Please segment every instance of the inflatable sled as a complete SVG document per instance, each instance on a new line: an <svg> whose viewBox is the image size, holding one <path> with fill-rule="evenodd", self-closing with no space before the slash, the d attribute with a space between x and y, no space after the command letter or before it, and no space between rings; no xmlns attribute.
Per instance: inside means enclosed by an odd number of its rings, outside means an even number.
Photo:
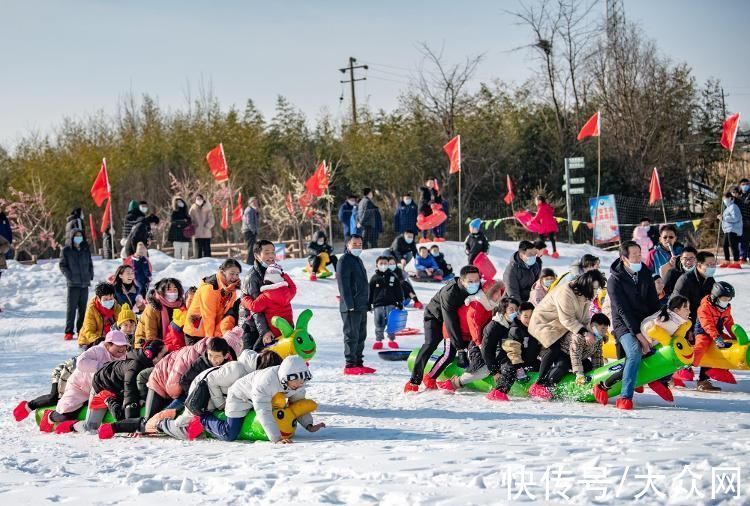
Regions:
<svg viewBox="0 0 750 506"><path fill-rule="evenodd" d="M296 431L297 419L316 410L318 405L310 399L303 399L289 404L283 394L279 393L272 398L272 404L274 411L274 418L283 438L292 438ZM237 440L260 441L268 441L269 439L259 421L256 420L256 412L251 410L245 417ZM45 411L55 409L53 407L40 408L36 410L35 419L38 426ZM77 419L81 421L85 420L87 410L85 406L79 411ZM113 423L116 421L108 411L102 423ZM222 411L216 411L217 417L223 420L225 417ZM142 408L141 416L145 410Z"/></svg>
<svg viewBox="0 0 750 506"><path fill-rule="evenodd" d="M432 204L432 214L425 216L421 213L417 216L417 228L420 230L430 230L437 227L447 220L447 216L443 210L441 204Z"/></svg>
<svg viewBox="0 0 750 506"><path fill-rule="evenodd" d="M406 310L393 309L388 315L386 326L386 333L398 336L415 335L420 333L420 329L416 328L410 328L406 327L407 316L408 314Z"/></svg>
<svg viewBox="0 0 750 506"><path fill-rule="evenodd" d="M710 346L706 351L701 361L698 365L702 367L730 370L750 370L750 340L744 328L738 324L734 324L732 330L737 339L724 341L732 346L720 350L717 346ZM614 339L610 339L603 347L603 353L605 358L612 359L616 359L616 351ZM692 361L687 365L692 365Z"/></svg>
<svg viewBox="0 0 750 506"><path fill-rule="evenodd" d="M328 278L334 274L328 270L327 266L331 264L329 255L324 252L319 255L321 259L320 264L316 273L316 277L322 279ZM303 272L309 274L311 267L309 263L303 268Z"/></svg>
<svg viewBox="0 0 750 506"><path fill-rule="evenodd" d="M310 309L305 309L298 317L295 329L284 319L278 316L274 316L271 320L271 324L282 332L282 337L274 344L268 347L277 353L283 359L291 355L297 355L306 360L312 359L316 352L316 344L314 339L309 333L307 329L310 320L313 314Z"/></svg>
<svg viewBox="0 0 750 506"><path fill-rule="evenodd" d="M407 361L412 351L404 349L398 349L396 350L382 350L378 352L379 358L386 361Z"/></svg>
<svg viewBox="0 0 750 506"><path fill-rule="evenodd" d="M643 358L636 378L635 387L642 386L672 374L679 369L691 363L693 355L692 347L679 331L673 336L667 336L666 344L661 344L663 337L655 338L661 342L655 346L653 354ZM624 359L609 363L588 373L585 385L576 385L574 373L567 373L556 386L550 389L554 398L587 402L595 402L592 387L624 369ZM533 371L525 382L515 381L509 392L510 396L528 397L528 390L539 375ZM467 388L488 393L494 386L494 379L490 376L467 384ZM438 380L445 380L464 372L454 361L442 373ZM609 399L615 397L621 392L621 382L619 381L608 392ZM409 370L413 370L413 365L419 350L415 348L410 355L407 362ZM425 368L427 373L439 357L433 354ZM684 326L686 331L690 326Z"/></svg>
<svg viewBox="0 0 750 506"><path fill-rule="evenodd" d="M479 269L481 278L485 280L493 280L497 272L497 271L494 265L486 253L480 252L475 258L472 264Z"/></svg>

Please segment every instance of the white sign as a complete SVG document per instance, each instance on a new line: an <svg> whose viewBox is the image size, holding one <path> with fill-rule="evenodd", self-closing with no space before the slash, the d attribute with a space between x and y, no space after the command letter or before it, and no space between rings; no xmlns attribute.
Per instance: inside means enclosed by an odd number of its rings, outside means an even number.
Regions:
<svg viewBox="0 0 750 506"><path fill-rule="evenodd" d="M567 158L566 160L568 164L568 168L571 169L575 169L584 168L585 166L585 161L583 157L576 157L574 158Z"/></svg>
<svg viewBox="0 0 750 506"><path fill-rule="evenodd" d="M570 183L573 185L580 184L584 184L585 182L585 177L579 177L575 178L570 178Z"/></svg>
<svg viewBox="0 0 750 506"><path fill-rule="evenodd" d="M571 188L570 190L570 194L572 195L577 194L583 194L584 192L584 188Z"/></svg>

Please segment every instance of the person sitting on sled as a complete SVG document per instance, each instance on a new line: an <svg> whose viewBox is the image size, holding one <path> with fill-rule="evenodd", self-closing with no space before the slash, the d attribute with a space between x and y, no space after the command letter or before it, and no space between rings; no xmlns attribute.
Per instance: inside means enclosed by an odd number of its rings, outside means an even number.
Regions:
<svg viewBox="0 0 750 506"><path fill-rule="evenodd" d="M320 230L314 234L313 239L307 246L307 257L309 272L309 279L313 281L317 280L317 275L321 267L332 266L331 272L336 272L337 258L333 253L333 248L328 242L327 237L324 231Z"/></svg>
<svg viewBox="0 0 750 506"><path fill-rule="evenodd" d="M312 379L308 366L300 356L292 355L284 359L280 365L253 372L239 379L228 390L225 405L226 420L220 420L214 415L206 412L200 418L196 417L192 420L188 429L192 440L205 430L210 436L223 441L233 441L237 439L245 417L250 410L255 410L257 419L271 442L285 444L292 443L291 439L282 435L274 419L274 410L272 406L272 399L279 392L291 402L297 401L305 398L305 384ZM314 424L312 416L308 414L299 419L299 423L309 432L316 432L326 425L322 423Z"/></svg>
<svg viewBox="0 0 750 506"><path fill-rule="evenodd" d="M134 345L135 339L135 334L137 327L137 322L136 315L127 303L126 303L121 306L120 313L119 313L116 325L116 329L121 331L127 336L131 349Z"/></svg>
<svg viewBox="0 0 750 506"><path fill-rule="evenodd" d="M398 264L395 258L390 257L388 261L388 269L395 274L397 278L401 281L401 285L405 300L404 298L405 304L410 300L414 307L418 309L423 309L424 305L419 300L412 285L411 284L408 277Z"/></svg>
<svg viewBox="0 0 750 506"><path fill-rule="evenodd" d="M419 247L419 254L415 259L416 279L423 280L442 281L443 277L443 274L434 258L430 255L428 249L424 246Z"/></svg>
<svg viewBox="0 0 750 506"><path fill-rule="evenodd" d="M447 278L454 275L453 270L451 264L448 264L443 253L440 250L438 244L433 244L430 248L430 253L437 263L439 268L443 273L443 277Z"/></svg>
<svg viewBox="0 0 750 506"><path fill-rule="evenodd" d="M260 295L253 300L248 294L242 298L242 306L249 311L249 315L262 314L269 323L275 315L293 324L294 320L293 311L291 303L297 292L297 287L291 278L284 272L279 264L274 263L269 265L266 269L260 291ZM258 339L254 347L257 352L270 344L281 336L281 331L271 324L272 340Z"/></svg>
<svg viewBox="0 0 750 506"><path fill-rule="evenodd" d="M555 271L549 268L542 268L539 278L534 284L531 289L531 294L529 300L534 306L538 305L541 301L549 292L553 284L557 278Z"/></svg>
<svg viewBox="0 0 750 506"><path fill-rule="evenodd" d="M40 408L49 406L56 405L64 393L67 384L76 367L76 357L72 357L57 365L53 370L51 380L51 390L49 394L44 394L29 401L23 400L13 409L13 416L17 422L24 420L33 411Z"/></svg>
<svg viewBox="0 0 750 506"><path fill-rule="evenodd" d="M120 310L120 306L116 301L114 295L114 287L111 283L102 282L97 285L95 289L95 295L89 302L86 308L83 324L78 335L78 341L79 349L84 351L100 342L113 327L116 323Z"/></svg>
<svg viewBox="0 0 750 506"><path fill-rule="evenodd" d="M516 374L516 370L525 372L523 366L522 344L511 337L509 333L512 324L518 317L519 303L516 299L505 297L500 302L494 312L492 319L483 330L482 356L487 366L488 373L494 377L495 387L487 396L488 400L499 401L508 401L507 394Z"/></svg>
<svg viewBox="0 0 750 506"><path fill-rule="evenodd" d="M474 260L480 252L488 253L489 249L489 242L487 238L481 230L481 219L477 218L471 221L469 225L470 234L465 238L465 252L468 258L466 262L470 265L473 265Z"/></svg>
<svg viewBox="0 0 750 506"><path fill-rule="evenodd" d="M51 432L55 429L54 424L64 422L77 420L78 411L87 403L90 394L93 376L98 370L110 362L124 360L129 346L127 338L121 331L111 330L107 335L103 343L91 347L77 357L75 369L67 381L64 391L57 402L55 410L45 410L39 425L41 432Z"/></svg>
<svg viewBox="0 0 750 506"><path fill-rule="evenodd" d="M404 296L401 283L396 274L389 269L389 256L379 256L376 261L376 271L370 279L369 298L369 305L373 311L375 323L375 336L376 340L373 346L373 350L383 350L384 333L387 323L389 314L395 309L403 309ZM395 340L395 334L388 334L388 348L398 349L398 344Z"/></svg>
<svg viewBox="0 0 750 506"><path fill-rule="evenodd" d="M711 293L702 299L697 311L697 319L694 330L695 338L693 366L697 366L708 349L713 346L720 349L728 348L732 345L724 340L737 340L732 329L734 322L731 310L731 301L735 295L735 291L732 285L724 281L718 281L712 286ZM719 393L722 389L711 384L710 380L698 381L698 391ZM720 381L730 373L722 369L711 368L706 372L709 376Z"/></svg>

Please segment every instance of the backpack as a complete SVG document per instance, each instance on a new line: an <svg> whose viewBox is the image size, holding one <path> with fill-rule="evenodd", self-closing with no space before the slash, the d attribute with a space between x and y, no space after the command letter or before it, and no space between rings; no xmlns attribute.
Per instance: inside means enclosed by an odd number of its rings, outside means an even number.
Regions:
<svg viewBox="0 0 750 506"><path fill-rule="evenodd" d="M185 402L185 408L195 415L199 415L206 411L210 398L210 394L207 381L208 375L220 367L220 366L211 368L208 373L200 380L196 386L188 395Z"/></svg>

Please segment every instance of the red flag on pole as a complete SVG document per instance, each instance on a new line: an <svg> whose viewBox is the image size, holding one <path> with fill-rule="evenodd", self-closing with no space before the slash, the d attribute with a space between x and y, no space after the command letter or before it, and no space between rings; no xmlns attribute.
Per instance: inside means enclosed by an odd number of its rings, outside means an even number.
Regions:
<svg viewBox="0 0 750 506"><path fill-rule="evenodd" d="M508 174L506 177L508 191L506 195L503 200L506 204L510 205L513 201L515 199L515 195L513 191L512 182Z"/></svg>
<svg viewBox="0 0 750 506"><path fill-rule="evenodd" d="M294 216L294 212L293 201L291 193L288 193L286 197L286 207L290 215Z"/></svg>
<svg viewBox="0 0 750 506"><path fill-rule="evenodd" d="M314 199L314 196L307 192L305 192L299 199L299 204L300 208L304 210L306 208L311 205Z"/></svg>
<svg viewBox="0 0 750 506"><path fill-rule="evenodd" d="M326 164L323 160L314 173L305 183L306 193L316 197L321 197L326 189L328 188L329 180L326 171Z"/></svg>
<svg viewBox="0 0 750 506"><path fill-rule="evenodd" d="M600 113L598 110L584 125L579 132L577 138L578 141L582 140L588 137L598 137L600 134Z"/></svg>
<svg viewBox="0 0 750 506"><path fill-rule="evenodd" d="M739 123L740 115L739 113L735 113L726 119L723 125L721 141L720 140L721 146L730 151L733 151L735 141Z"/></svg>
<svg viewBox="0 0 750 506"><path fill-rule="evenodd" d="M103 158L100 170L96 178L90 191L90 193L97 207L101 207L102 203L107 199L111 197L106 164L106 159Z"/></svg>
<svg viewBox="0 0 750 506"><path fill-rule="evenodd" d="M236 205L232 212L232 223L241 223L243 216L242 195L239 191Z"/></svg>
<svg viewBox="0 0 750 506"><path fill-rule="evenodd" d="M662 193L660 185L660 181L657 169L654 167L650 183L649 190L649 205L652 205L662 199Z"/></svg>
<svg viewBox="0 0 750 506"><path fill-rule="evenodd" d="M227 230L229 227L229 208L225 206L225 207L222 208L222 217L220 225L223 230Z"/></svg>
<svg viewBox="0 0 750 506"><path fill-rule="evenodd" d="M453 174L461 171L461 156L460 135L456 135L455 137L445 144L443 148L448 157L450 161L450 169L449 173Z"/></svg>
<svg viewBox="0 0 750 506"><path fill-rule="evenodd" d="M96 240L98 237L95 227L93 216L92 214L89 214L89 221L92 241Z"/></svg>
<svg viewBox="0 0 750 506"><path fill-rule="evenodd" d="M102 217L102 222L100 230L101 234L107 234L109 229L111 217L111 198L107 203L104 213Z"/></svg>
<svg viewBox="0 0 750 506"><path fill-rule="evenodd" d="M219 183L225 182L229 180L229 176L228 167L225 156L222 142L216 147L207 153L206 158L211 172L216 182Z"/></svg>

